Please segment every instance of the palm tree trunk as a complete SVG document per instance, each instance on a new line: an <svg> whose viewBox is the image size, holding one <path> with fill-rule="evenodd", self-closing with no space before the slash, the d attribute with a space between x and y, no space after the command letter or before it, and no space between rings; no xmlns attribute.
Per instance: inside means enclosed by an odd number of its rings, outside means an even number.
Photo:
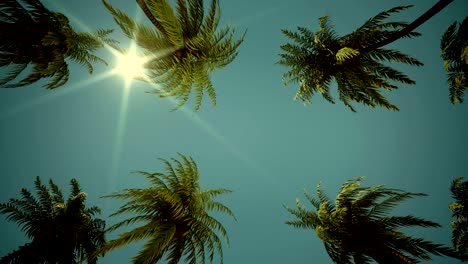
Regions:
<svg viewBox="0 0 468 264"><path fill-rule="evenodd" d="M162 25L156 18L153 14L149 9L145 2L145 0L136 0L137 3L140 7L144 13L147 17L160 32L166 36L167 36L167 32Z"/></svg>
<svg viewBox="0 0 468 264"><path fill-rule="evenodd" d="M405 36L424 23L443 9L452 2L455 0L439 0L435 5L414 21L402 30L395 33L390 37L382 41L370 46L363 49L362 53L368 52L379 48L384 46Z"/></svg>

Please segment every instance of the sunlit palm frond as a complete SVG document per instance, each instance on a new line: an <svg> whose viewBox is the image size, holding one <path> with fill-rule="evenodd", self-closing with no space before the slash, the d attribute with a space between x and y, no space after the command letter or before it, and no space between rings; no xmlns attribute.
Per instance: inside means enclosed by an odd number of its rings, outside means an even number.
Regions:
<svg viewBox="0 0 468 264"><path fill-rule="evenodd" d="M414 238L401 232L399 228L414 227L440 227L437 223L410 215L406 216L389 216L389 211L399 203L409 198L421 196L425 194L404 192L397 189L389 189L381 185L373 187L361 187L362 176L345 182L341 187L335 201L335 206L330 207L331 202L324 195L319 184L317 188L318 201L306 194L306 197L316 210L307 210L296 200L296 209L286 208L296 219L285 222L297 228L309 228L315 230L318 237L322 240L329 255L335 263L369 263L373 260L379 263L416 263L420 260L426 260L431 259L431 255L442 255L453 256L453 252L448 248L420 238Z"/></svg>
<svg viewBox="0 0 468 264"><path fill-rule="evenodd" d="M295 83L299 84L299 88L295 98L310 104L314 94L319 93L329 102L335 102L330 93L330 87L333 80L337 82L339 99L354 112L355 108L350 103L354 101L372 107L380 106L393 110L399 110L380 93L381 89L390 90L398 88L389 81L407 84L414 84L413 80L401 72L383 64L383 62L397 62L421 67L421 62L414 58L399 51L386 49L380 47L370 48L382 41L391 37L397 32L409 24L402 22L385 22L385 20L393 14L406 10L410 6L399 6L381 13L365 22L361 27L349 34L341 37L335 32L328 16L320 17L319 22L319 29L315 32L299 26L297 32L282 30L283 34L293 41L281 46L282 52L278 64L288 67L290 69L282 75L284 84ZM410 32L404 37L415 37L421 34L414 32Z"/></svg>
<svg viewBox="0 0 468 264"><path fill-rule="evenodd" d="M212 0L205 14L203 0L176 1L176 8L171 7L168 1L141 0L137 2L155 27L155 31L142 24L134 21L127 15L121 11L114 8L103 0L104 4L124 33L130 38L136 41L137 45L143 49L143 53L152 59L144 66L148 72L148 78L141 79L157 84L158 88L148 91L162 98L173 97L178 101L175 110L187 103L193 93L195 100L195 110L199 110L204 96L208 96L216 106L216 92L210 77L213 71L224 67L232 62L237 57L237 49L243 41L245 33L236 40L234 29L228 25L218 30L220 11L218 0Z"/></svg>
<svg viewBox="0 0 468 264"><path fill-rule="evenodd" d="M229 244L227 232L220 222L207 213L214 212L227 214L235 219L233 212L225 205L214 200L216 196L232 192L227 189L216 189L202 190L199 184L199 174L197 165L192 158L179 154L179 159L161 160L165 168L165 173L136 172L148 178L152 185L143 189L126 189L104 197L127 201L111 216L118 216L130 213L133 217L121 221L110 227L107 231L113 231L123 227L135 224L142 224L142 225L121 234L115 239L111 241L97 253L104 254L109 251L143 239L147 240L143 247L133 259L134 263L155 263L163 258L169 263L178 263L183 257L189 263L204 263L205 257L212 263L215 252L217 253L222 263L222 248L221 237Z"/></svg>

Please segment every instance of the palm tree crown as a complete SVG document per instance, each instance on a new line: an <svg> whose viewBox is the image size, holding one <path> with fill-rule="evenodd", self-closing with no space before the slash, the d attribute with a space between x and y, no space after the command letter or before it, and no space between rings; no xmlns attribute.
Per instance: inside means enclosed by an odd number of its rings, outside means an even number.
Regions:
<svg viewBox="0 0 468 264"><path fill-rule="evenodd" d="M448 28L442 37L441 46L442 53L441 55L445 62L445 68L448 73L449 94L451 103L455 104L458 102L462 103L465 90L468 90L468 17L466 17L461 24L455 22L451 25ZM457 23L458 25L458 31L457 28Z"/></svg>
<svg viewBox="0 0 468 264"><path fill-rule="evenodd" d="M93 62L107 63L92 53L104 46L104 42L114 46L115 41L106 37L113 30L98 30L94 33L82 32L78 33L73 30L67 17L61 13L49 11L37 0L1 0L0 5L0 67L7 67L8 72L0 81L0 88L14 88L29 85L45 78L52 78L45 86L48 90L63 86L69 79L69 69L67 59L78 63L87 67L89 74L93 72ZM21 80L14 82L29 66L31 67L30 72Z"/></svg>
<svg viewBox="0 0 468 264"><path fill-rule="evenodd" d="M460 259L466 260L468 256L468 181L463 181L463 177L459 177L452 182L450 189L452 193L452 196L455 201L451 203L449 207L452 212L452 216L457 220L451 222L452 229L452 242L455 250L459 255Z"/></svg>
<svg viewBox="0 0 468 264"><path fill-rule="evenodd" d="M199 109L205 91L213 103L216 104L216 94L210 78L210 73L218 68L222 68L232 62L237 55L237 47L242 43L244 35L234 41L234 29L228 25L218 30L220 11L218 0L212 0L206 15L202 0L177 0L177 12L170 6L167 0L136 0L155 28L133 21L127 14L115 9L104 0L102 1L126 36L132 39L143 49L145 54L149 59L145 66L149 75L141 80L157 84L158 88L149 92L157 94L161 97L175 97L179 102L175 109L185 104L188 100L193 87L195 95L195 110Z"/></svg>
<svg viewBox="0 0 468 264"><path fill-rule="evenodd" d="M219 255L221 264L223 262L222 245L218 232L229 243L228 237L225 229L220 222L208 214L208 211L216 211L227 214L235 219L234 215L229 208L212 199L219 195L232 192L226 189L219 189L201 190L199 183L199 173L196 164L193 159L179 154L181 160L172 159L173 166L169 161L162 159L166 169L166 173L158 173L138 172L146 177L151 183L150 187L142 189L126 189L106 197L128 201L111 216L115 216L130 213L136 215L110 227L109 232L121 227L137 223L142 223L142 225L120 235L115 239L108 242L102 253L139 240L147 240L137 256L133 257L133 263L150 264L156 263L166 255L167 262L171 264L179 263L182 257L186 258L186 263L205 263L205 254L211 264L216 251Z"/></svg>
<svg viewBox="0 0 468 264"><path fill-rule="evenodd" d="M8 264L23 263L64 264L77 263L85 259L89 264L97 262L97 258L90 255L105 243L104 231L106 222L94 216L101 212L97 206L85 207L86 194L81 189L77 181L73 178L70 183L71 189L69 198L65 200L62 193L56 184L51 179L48 187L42 184L38 176L35 181L35 186L37 193L37 198L25 189L21 190L22 199L12 199L8 202L0 204L0 213L7 215L7 220L18 223L31 241L18 249L0 259L0 263Z"/></svg>
<svg viewBox="0 0 468 264"><path fill-rule="evenodd" d="M307 103L311 103L312 96L316 93L320 93L328 102L335 103L330 93L330 86L333 80L337 82L339 99L354 112L355 110L349 101L355 101L371 107L382 106L392 110L399 110L396 106L392 104L379 92L382 88L386 90L396 89L398 87L388 81L394 81L406 84L414 84L415 82L401 72L385 65L384 62L398 62L418 66L424 65L419 61L397 50L387 49L380 47L380 43L395 36L401 30L409 25L404 22L384 22L387 18L393 14L407 9L411 6L399 6L378 14L369 20L352 33L339 37L333 28L328 17L324 16L319 19L320 29L315 33L304 27L298 27L298 32L282 30L284 34L295 42L282 45L281 49L286 53L280 54L281 58L278 63L291 69L282 76L285 83L299 83L299 89L295 97ZM408 32L403 37L415 37L421 34L414 32Z"/></svg>
<svg viewBox="0 0 468 264"><path fill-rule="evenodd" d="M315 207L316 211L310 211L305 209L297 199L296 201L297 209L285 208L298 219L285 222L295 227L315 230L318 237L322 240L329 255L335 263L345 264L350 263L371 263L372 260L381 263L416 263L420 260L426 260L431 259L430 254L441 255L451 255L452 253L450 249L419 238L414 238L398 230L399 228L416 226L425 227L440 227L436 223L410 215L406 216L389 216L388 212L399 203L409 198L425 195L421 193L412 193L394 189L389 189L382 186L368 187L360 187L362 178L352 179L343 184L334 203L322 192L320 183L317 187L318 200L305 193L307 200Z"/></svg>

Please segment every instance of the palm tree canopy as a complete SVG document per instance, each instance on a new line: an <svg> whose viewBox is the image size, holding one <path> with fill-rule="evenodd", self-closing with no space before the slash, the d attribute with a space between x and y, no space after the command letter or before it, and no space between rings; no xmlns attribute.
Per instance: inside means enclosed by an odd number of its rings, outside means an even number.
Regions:
<svg viewBox="0 0 468 264"><path fill-rule="evenodd" d="M26 189L21 190L22 199L10 199L9 203L0 203L0 213L7 215L7 220L16 222L31 241L18 249L0 259L0 263L10 264L21 263L55 263L59 264L74 263L84 260L88 263L93 264L97 263L97 258L90 255L105 243L105 221L94 216L100 213L100 209L96 206L86 207L85 203L86 195L81 189L77 181L73 178L70 183L71 187L69 199L65 200L60 188L50 179L49 186L43 185L38 176L35 181L35 186L37 193L36 197Z"/></svg>
<svg viewBox="0 0 468 264"><path fill-rule="evenodd" d="M468 90L468 17L465 18L462 23L455 22L447 28L446 32L443 35L441 41L441 48L442 52L441 55L445 62L444 66L448 74L449 94L450 100L453 105L458 102L462 103L465 90Z"/></svg>
<svg viewBox="0 0 468 264"><path fill-rule="evenodd" d="M414 238L402 232L398 228L409 227L440 227L437 223L410 215L406 216L390 216L388 212L401 202L413 197L424 196L424 194L407 192L395 189L388 189L381 185L373 187L360 187L362 177L346 181L342 186L334 203L322 192L320 183L317 187L318 200L304 192L308 201L315 207L315 211L307 209L296 199L296 208L286 208L296 219L285 222L297 228L313 229L323 242L328 253L334 262L342 264L351 263L369 263L373 260L379 263L416 263L420 260L431 260L431 254L438 255L453 255L450 249L420 238Z"/></svg>
<svg viewBox="0 0 468 264"><path fill-rule="evenodd" d="M468 256L468 189L468 181L463 181L463 177L454 179L450 188L452 194L452 198L456 201L452 202L449 207L452 212L452 216L456 221L451 221L452 231L452 242L455 250L459 255L460 259L466 260Z"/></svg>
<svg viewBox="0 0 468 264"><path fill-rule="evenodd" d="M148 92L154 93L162 97L173 97L177 99L178 103L175 109L179 108L187 102L193 89L195 94L195 111L200 108L205 91L215 106L216 104L216 94L209 75L216 69L222 68L231 63L237 55L237 48L243 41L245 33L238 39L234 38L235 33L233 28L228 25L219 29L220 11L218 0L212 0L206 14L203 0L177 0L175 11L166 0L136 0L154 27L148 26L142 23L133 21L127 14L114 8L104 0L102 1L126 36L133 40L143 51L149 60L145 66L149 75L141 80L157 84L157 88Z"/></svg>
<svg viewBox="0 0 468 264"><path fill-rule="evenodd" d="M133 216L110 227L107 231L113 231L124 226L140 223L142 225L121 234L115 239L108 242L100 253L105 253L109 251L136 241L146 240L144 246L133 259L133 263L145 263L152 264L157 262L166 256L167 263L174 264L179 262L183 256L188 264L205 263L205 256L212 263L215 253L219 254L221 264L223 260L221 237L225 239L229 246L229 241L226 230L220 222L208 214L209 211L225 213L235 219L234 215L230 209L221 203L214 200L217 196L232 192L226 189L216 189L202 190L199 184L199 174L195 160L179 154L180 160L172 158L172 164L167 160L161 159L165 166L166 173L150 173L141 171L137 172L147 178L152 183L150 187L142 189L126 189L105 197L127 201L124 205L111 216L116 216L129 213Z"/></svg>
<svg viewBox="0 0 468 264"><path fill-rule="evenodd" d="M405 22L386 22L387 17L405 10L412 6L399 6L380 13L367 21L352 33L340 37L334 30L328 16L320 17L319 22L319 30L315 32L303 27L298 27L298 32L287 30L281 31L294 42L280 46L284 53L280 54L281 58L278 63L290 68L283 76L284 84L299 83L299 89L295 97L300 99L305 103L311 103L311 98L315 93L319 93L329 102L336 103L330 93L330 86L335 79L338 89L339 99L354 112L356 111L349 101L355 101L371 107L380 106L393 110L398 110L397 106L390 103L380 92L382 88L388 91L399 88L390 81L408 84L416 83L403 73L384 64L386 62L396 62L419 66L423 65L420 61L397 50L381 48L377 45L383 41L394 36L401 30L409 25ZM415 37L421 34L414 32L408 32L404 37ZM374 46L378 48L367 49Z"/></svg>
<svg viewBox="0 0 468 264"><path fill-rule="evenodd" d="M87 67L89 73L93 73L93 63L100 62L107 64L104 60L94 54L97 49L102 48L104 44L115 45L116 41L106 37L114 30L98 30L94 32L75 32L72 28L67 17L60 13L50 11L41 4L39 0L1 0L0 5L0 67L6 67L7 71L4 77L0 79L0 88L15 88L29 85L46 78L50 80L44 86L48 89L54 89L65 84L69 78L69 69L67 59ZM30 67L29 73L22 79L16 82L14 81Z"/></svg>

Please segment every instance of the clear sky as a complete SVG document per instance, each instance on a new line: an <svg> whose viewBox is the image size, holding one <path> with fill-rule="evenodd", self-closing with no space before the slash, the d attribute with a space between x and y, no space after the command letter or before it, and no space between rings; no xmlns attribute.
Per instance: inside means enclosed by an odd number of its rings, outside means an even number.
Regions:
<svg viewBox="0 0 468 264"><path fill-rule="evenodd" d="M193 157L198 164L203 188L230 188L235 192L220 199L232 209L238 218L237 223L225 216L219 217L228 231L231 242L230 248L224 247L225 264L332 263L320 241L312 230L298 230L284 224L291 217L282 205L294 207L296 197L304 201L303 188L315 195L315 187L319 180L330 197L334 198L342 183L349 178L365 175L364 186L384 184L388 187L427 193L428 197L416 198L403 204L394 214L413 214L439 223L444 227L433 229L412 229L407 232L450 246L450 182L458 176L468 177L467 134L468 103L453 106L449 103L447 83L439 48L441 35L454 20L461 21L468 13L468 1L457 0L418 29L423 35L419 38L394 42L391 46L415 57L424 63L423 67L396 66L416 81L417 85L399 85L400 89L384 94L400 108L400 112L368 108L355 104L358 113L353 113L339 101L332 106L317 95L310 106L292 99L297 89L296 85L283 86L281 77L286 68L275 64L279 59L280 46L288 41L279 30L302 26L317 31L319 17L328 14L339 34L347 34L379 12L395 6L412 4L416 6L394 18L410 22L431 7L436 1L314 0L221 0L222 24L230 22L239 34L248 31L235 62L213 73L212 80L217 91L218 105L214 108L209 100L204 100L200 112L193 113L192 102L176 112L169 112L176 104L169 99L160 99L144 92L152 88L149 84L134 81L127 90L120 76L104 75L116 65L110 52L102 49L98 54L110 61L109 67L97 65L93 75L88 75L84 68L72 66L69 84L53 91L44 90L41 83L27 87L0 90L0 203L17 196L22 187L33 189L34 178L38 175L45 181L51 178L65 191L69 189L69 180L76 177L88 196L87 204L100 206L109 226L117 221L107 217L123 203L99 197L124 188L145 187L147 183L142 176L130 173L139 170L158 172L165 169L157 158L175 158L178 152ZM115 28L113 35L124 45L129 44L102 4L97 0L61 1L48 0L43 2L50 10L61 12L69 16L76 31L86 31L101 28ZM26 242L19 228L0 217L0 257ZM110 252L100 263L129 263L141 243ZM112 5L149 24L133 1L108 0ZM459 263L447 258L438 258L430 263ZM333 96L337 94L333 84Z"/></svg>

